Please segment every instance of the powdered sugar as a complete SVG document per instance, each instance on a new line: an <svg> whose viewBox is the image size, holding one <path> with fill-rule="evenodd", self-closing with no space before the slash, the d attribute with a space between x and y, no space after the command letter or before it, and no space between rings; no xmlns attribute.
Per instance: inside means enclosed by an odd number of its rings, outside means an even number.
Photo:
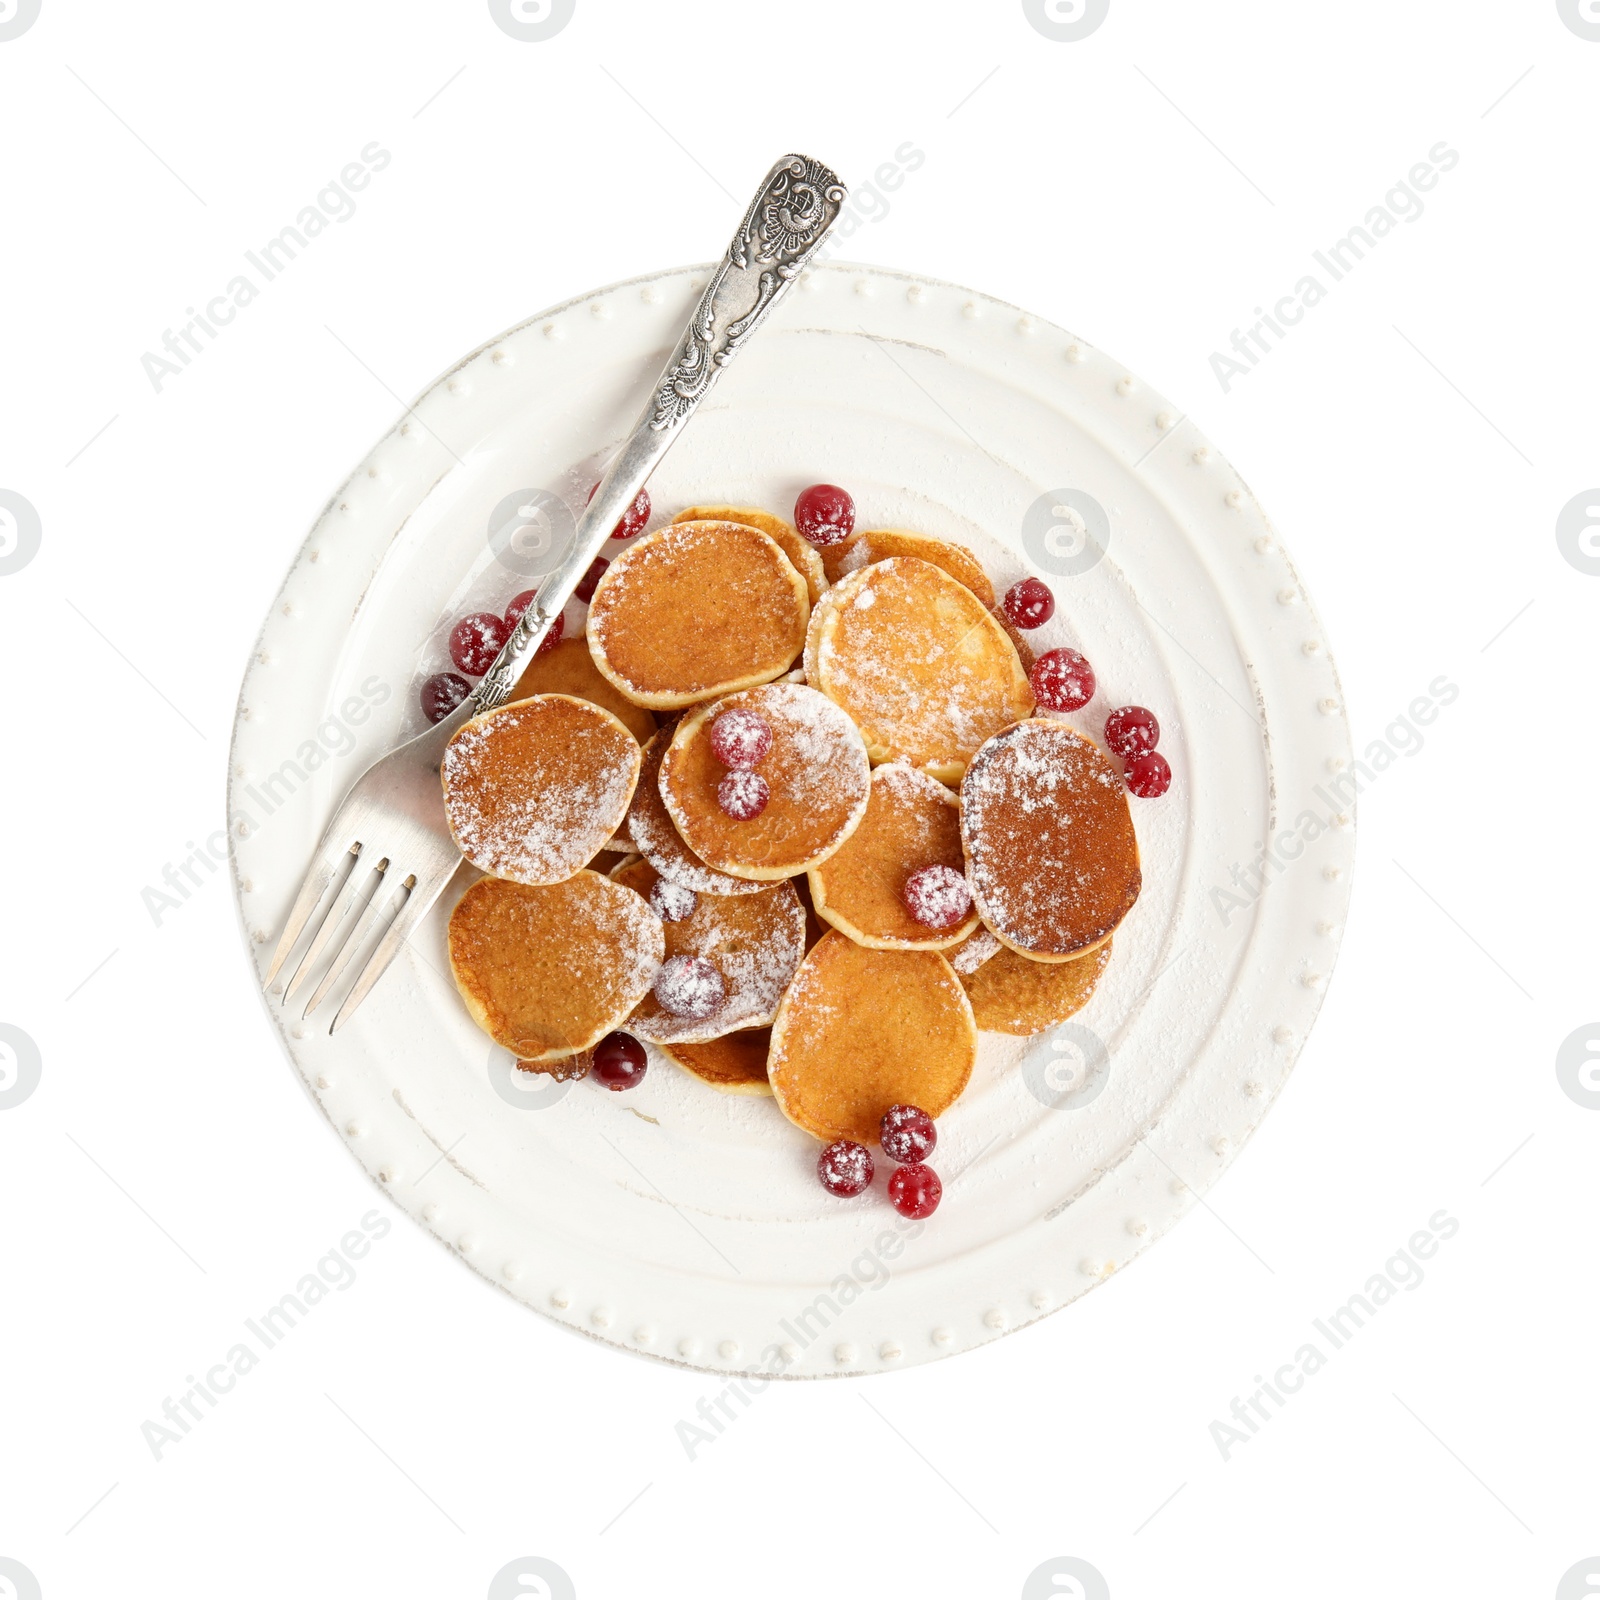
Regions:
<svg viewBox="0 0 1600 1600"><path fill-rule="evenodd" d="M964 875L947 866L936 864L919 869L908 878L901 894L911 918L923 926L935 930L949 929L962 922L971 912L972 893Z"/></svg>
<svg viewBox="0 0 1600 1600"><path fill-rule="evenodd" d="M649 904L664 923L676 923L684 921L693 915L698 903L696 892L661 876L651 888L649 895Z"/></svg>
<svg viewBox="0 0 1600 1600"><path fill-rule="evenodd" d="M660 969L653 986L653 993L663 1009L672 1015L690 1021L700 1021L710 1017L722 1008L726 998L726 987L721 973L708 961L700 957L679 955L669 958Z"/></svg>
<svg viewBox="0 0 1600 1600"><path fill-rule="evenodd" d="M980 927L965 942L949 955L951 965L960 976L969 977L1003 948L995 936L985 928Z"/></svg>

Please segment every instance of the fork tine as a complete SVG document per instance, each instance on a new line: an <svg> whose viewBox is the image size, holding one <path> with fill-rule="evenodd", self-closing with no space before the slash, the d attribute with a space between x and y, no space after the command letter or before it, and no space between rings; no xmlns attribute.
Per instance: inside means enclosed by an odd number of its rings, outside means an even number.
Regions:
<svg viewBox="0 0 1600 1600"><path fill-rule="evenodd" d="M350 857L358 856L361 847L358 842L342 852L334 850L325 840L305 878L290 912L280 939L269 964L263 983L263 988L269 988L303 932L309 919L339 868Z"/></svg>
<svg viewBox="0 0 1600 1600"><path fill-rule="evenodd" d="M389 877L382 875L368 898L347 938L343 939L336 955L313 993L302 1014L303 1018L309 1018L344 972L364 942L380 911L396 897L385 892L392 887ZM386 861L380 870L387 867Z"/></svg>
<svg viewBox="0 0 1600 1600"><path fill-rule="evenodd" d="M329 909L299 965L285 986L283 1002L286 1006L309 980L318 961L335 934L343 928L370 876L359 856ZM380 883L388 860L380 860L376 867Z"/></svg>
<svg viewBox="0 0 1600 1600"><path fill-rule="evenodd" d="M414 928L439 897L451 876L448 871L436 876L432 883L419 891L415 874L408 876L402 886L410 892L351 990L342 1004L329 1029L330 1034L338 1031L364 1000L381 977Z"/></svg>

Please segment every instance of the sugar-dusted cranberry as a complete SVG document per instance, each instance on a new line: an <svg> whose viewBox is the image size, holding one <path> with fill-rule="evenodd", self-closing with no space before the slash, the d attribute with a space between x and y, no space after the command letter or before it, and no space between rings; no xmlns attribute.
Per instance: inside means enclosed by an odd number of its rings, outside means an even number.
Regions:
<svg viewBox="0 0 1600 1600"><path fill-rule="evenodd" d="M695 891L665 878L658 878L649 891L649 904L662 921L674 923L686 920L693 915L698 903L698 898Z"/></svg>
<svg viewBox="0 0 1600 1600"><path fill-rule="evenodd" d="M911 918L924 927L940 931L956 926L970 914L973 902L970 887L963 873L944 865L932 865L917 870L908 877L902 889L902 899Z"/></svg>
<svg viewBox="0 0 1600 1600"><path fill-rule="evenodd" d="M771 750L773 739L771 727L759 713L746 708L734 708L720 714L711 725L709 740L712 752L720 763L730 769L750 769L758 765Z"/></svg>
<svg viewBox="0 0 1600 1600"><path fill-rule="evenodd" d="M716 967L703 957L675 956L663 963L654 985L654 994L661 1006L671 1015L692 1021L702 1020L713 1015L723 1006L726 996L724 980Z"/></svg>
<svg viewBox="0 0 1600 1600"><path fill-rule="evenodd" d="M574 589L575 596L586 604L591 601L600 580L610 564L604 557L596 557Z"/></svg>
<svg viewBox="0 0 1600 1600"><path fill-rule="evenodd" d="M468 677L481 677L493 662L509 636L512 627L502 617L493 613L484 612L467 615L452 628L449 640L449 652L454 665Z"/></svg>
<svg viewBox="0 0 1600 1600"><path fill-rule="evenodd" d="M826 547L839 543L850 536L855 526L855 507L852 497L842 488L829 484L814 484L802 491L795 504L794 515L797 529L813 546Z"/></svg>
<svg viewBox="0 0 1600 1600"><path fill-rule="evenodd" d="M1019 581L1008 590L1003 601L1003 608L1007 617L1018 629L1029 630L1036 629L1051 619L1055 610L1055 600L1051 589L1037 578L1029 576Z"/></svg>
<svg viewBox="0 0 1600 1600"><path fill-rule="evenodd" d="M1136 757L1128 763L1125 772L1127 786L1132 793L1141 798L1156 798L1165 793L1171 784L1171 769L1166 759L1157 752L1151 752Z"/></svg>
<svg viewBox="0 0 1600 1600"><path fill-rule="evenodd" d="M421 708L430 723L437 723L456 709L471 691L467 680L455 673L441 672L431 676L424 682L420 694Z"/></svg>
<svg viewBox="0 0 1600 1600"><path fill-rule="evenodd" d="M874 1161L868 1149L856 1141L839 1139L826 1146L819 1155L817 1169L822 1186L831 1194L844 1198L858 1196L869 1186L874 1174Z"/></svg>
<svg viewBox="0 0 1600 1600"><path fill-rule="evenodd" d="M1107 718L1104 729L1106 745L1117 755L1129 760L1153 751L1159 742L1160 731L1159 724L1153 713L1141 706L1126 706L1113 711Z"/></svg>
<svg viewBox="0 0 1600 1600"><path fill-rule="evenodd" d="M618 1092L636 1087L644 1078L647 1066L647 1055L643 1045L635 1037L623 1032L611 1032L594 1047L591 1077L608 1088Z"/></svg>
<svg viewBox="0 0 1600 1600"><path fill-rule="evenodd" d="M536 596L537 590L530 589L517 594L507 607L504 616L507 627L513 630Z"/></svg>
<svg viewBox="0 0 1600 1600"><path fill-rule="evenodd" d="M880 1142L886 1156L898 1163L923 1163L936 1147L937 1137L934 1121L925 1111L911 1105L894 1105L883 1115L880 1125Z"/></svg>
<svg viewBox="0 0 1600 1600"><path fill-rule="evenodd" d="M755 772L741 769L728 772L720 782L717 791L718 804L730 818L740 821L753 820L765 810L770 798L770 789L767 781Z"/></svg>
<svg viewBox="0 0 1600 1600"><path fill-rule="evenodd" d="M897 1212L910 1219L922 1219L931 1215L937 1208L942 1197L942 1184L936 1172L925 1165L917 1163L898 1167L889 1180L888 1187L889 1197Z"/></svg>
<svg viewBox="0 0 1600 1600"><path fill-rule="evenodd" d="M1029 675L1032 692L1038 704L1048 710L1073 711L1081 708L1093 698L1096 685L1095 676L1087 659L1075 650L1063 647L1049 651L1039 657Z"/></svg>
<svg viewBox="0 0 1600 1600"><path fill-rule="evenodd" d="M618 540L630 539L642 531L650 517L652 508L648 489L641 489L637 497L613 529L611 537ZM592 501L599 486L598 481L589 492L588 501Z"/></svg>

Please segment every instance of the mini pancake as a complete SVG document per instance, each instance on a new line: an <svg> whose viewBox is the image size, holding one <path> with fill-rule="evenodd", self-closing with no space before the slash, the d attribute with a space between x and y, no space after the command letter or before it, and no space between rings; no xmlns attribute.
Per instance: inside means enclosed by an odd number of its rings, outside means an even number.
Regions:
<svg viewBox="0 0 1600 1600"><path fill-rule="evenodd" d="M737 1031L713 1040L697 1043L663 1042L659 1049L674 1063L716 1089L732 1094L771 1095L771 1089L767 1077L767 1062L771 1033L770 1027Z"/></svg>
<svg viewBox="0 0 1600 1600"><path fill-rule="evenodd" d="M866 813L870 790L870 763L859 732L842 709L811 687L773 683L724 697L683 718L661 763L659 785L668 814L691 851L713 869L747 880L768 881L794 876L826 860L850 837ZM772 747L756 769L770 786L770 800L759 816L745 822L732 819L718 805L717 788L727 771L710 749L710 726L720 714L735 707L757 712L773 731Z"/></svg>
<svg viewBox="0 0 1600 1600"><path fill-rule="evenodd" d="M1063 963L1106 941L1136 901L1141 887L1139 852L1123 779L1099 747L1061 722L1030 718L995 735L976 753L961 786L963 846L974 896L983 922L1004 946L1036 961Z"/></svg>
<svg viewBox="0 0 1600 1600"><path fill-rule="evenodd" d="M979 923L976 909L956 927L936 931L913 920L901 896L907 879L922 867L942 864L960 873L966 870L961 847L958 797L944 785L898 761L874 769L867 813L849 840L824 863L807 874L816 914L861 945L881 949L945 949L962 943Z"/></svg>
<svg viewBox="0 0 1600 1600"><path fill-rule="evenodd" d="M758 529L731 520L672 523L636 540L605 571L591 600L585 629L596 666L627 698L644 707L671 709L766 682L785 672L803 647L810 607L807 583L773 539Z"/></svg>
<svg viewBox="0 0 1600 1600"><path fill-rule="evenodd" d="M748 896L699 895L694 912L683 921L663 923L666 960L678 955L704 958L719 972L725 985L726 1001L713 1016L694 1021L667 1013L653 993L646 995L627 1019L627 1030L655 1043L705 1042L735 1031L770 1024L804 953L805 914L791 884L777 883ZM615 870L610 879L646 899L660 875L642 860Z"/></svg>
<svg viewBox="0 0 1600 1600"><path fill-rule="evenodd" d="M813 606L829 585L820 553L786 521L760 509L743 507L713 506L687 508L672 519L674 523L707 520L731 521L757 528L775 541L795 568L806 579L810 600Z"/></svg>
<svg viewBox="0 0 1600 1600"><path fill-rule="evenodd" d="M516 1063L517 1069L529 1073L548 1077L557 1082L578 1081L587 1076L593 1066L593 1050L586 1049L553 1061L520 1060Z"/></svg>
<svg viewBox="0 0 1600 1600"><path fill-rule="evenodd" d="M1029 673L1036 662L1037 656L1024 631L1016 626L1006 614L1000 605L990 606L990 613L1005 632L1015 648L1024 673Z"/></svg>
<svg viewBox="0 0 1600 1600"><path fill-rule="evenodd" d="M861 532L846 544L829 575L830 583L864 567L895 556L915 557L941 568L974 594L986 610L995 606L995 595L991 581L971 552L961 545L922 534L903 530L871 530Z"/></svg>
<svg viewBox="0 0 1600 1600"><path fill-rule="evenodd" d="M566 694L598 705L615 715L641 744L646 743L656 730L656 719L649 710L632 702L596 668L586 639L582 635L562 640L549 650L536 655L523 672L512 694L513 701L544 694Z"/></svg>
<svg viewBox="0 0 1600 1600"><path fill-rule="evenodd" d="M1087 1005L1110 959L1112 940L1107 940L1087 953L1069 961L1050 963L1027 959L1004 947L970 974L957 973L968 994L977 1027L982 1031L1031 1037L1068 1019Z"/></svg>
<svg viewBox="0 0 1600 1600"><path fill-rule="evenodd" d="M986 927L980 924L963 943L945 953L954 970L964 981L969 978L984 964L1005 948Z"/></svg>
<svg viewBox="0 0 1600 1600"><path fill-rule="evenodd" d="M468 1010L479 1027L526 1063L552 1062L588 1049L623 1022L650 989L665 953L663 923L635 893L585 870L559 884L537 888L488 877L472 885L456 904L448 923L447 942L452 974Z"/></svg>
<svg viewBox="0 0 1600 1600"><path fill-rule="evenodd" d="M903 759L948 784L958 781L972 755L985 740L1034 709L1028 679L1005 632L973 593L943 570L915 557L892 557L845 576L820 602L807 641L807 678L844 709L860 727L874 762Z"/></svg>
<svg viewBox="0 0 1600 1600"><path fill-rule="evenodd" d="M604 848L627 813L641 767L641 750L630 731L611 712L574 696L552 694L509 704L466 721L450 740L440 767L449 830L466 860L486 873L528 885L554 884L570 877Z"/></svg>
<svg viewBox="0 0 1600 1600"><path fill-rule="evenodd" d="M658 781L662 760L674 735L672 728L662 728L644 748L640 774L627 817L627 830L640 855L661 875L698 893L722 895L748 895L760 892L762 884L715 871L699 859L684 842L666 808Z"/></svg>
<svg viewBox="0 0 1600 1600"><path fill-rule="evenodd" d="M966 992L939 952L866 949L836 931L828 933L807 956L786 994L773 1027L767 1074L780 1109L793 1122L823 1141L844 1137L876 1145L882 1116L894 1104L916 1105L935 1118L949 1107L968 1084L976 1054L976 1030Z"/></svg>

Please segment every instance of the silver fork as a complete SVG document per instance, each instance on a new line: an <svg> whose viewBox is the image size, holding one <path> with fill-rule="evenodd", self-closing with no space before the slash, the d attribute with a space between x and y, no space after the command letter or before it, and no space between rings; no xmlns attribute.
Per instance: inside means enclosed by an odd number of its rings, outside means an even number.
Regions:
<svg viewBox="0 0 1600 1600"><path fill-rule="evenodd" d="M447 742L467 719L504 703L548 630L616 525L724 368L781 299L837 217L847 191L834 172L811 158L790 154L780 159L767 174L700 299L655 391L580 518L569 555L546 577L488 672L456 711L369 767L346 796L321 840L266 971L264 985L270 992L282 973L285 1005L304 989L325 957L330 960L303 1013L309 1017L355 961L380 925L384 929L334 1016L329 1032L336 1032L360 1006L454 873L460 859L444 817L439 770ZM310 938L297 962L289 960L307 934Z"/></svg>

